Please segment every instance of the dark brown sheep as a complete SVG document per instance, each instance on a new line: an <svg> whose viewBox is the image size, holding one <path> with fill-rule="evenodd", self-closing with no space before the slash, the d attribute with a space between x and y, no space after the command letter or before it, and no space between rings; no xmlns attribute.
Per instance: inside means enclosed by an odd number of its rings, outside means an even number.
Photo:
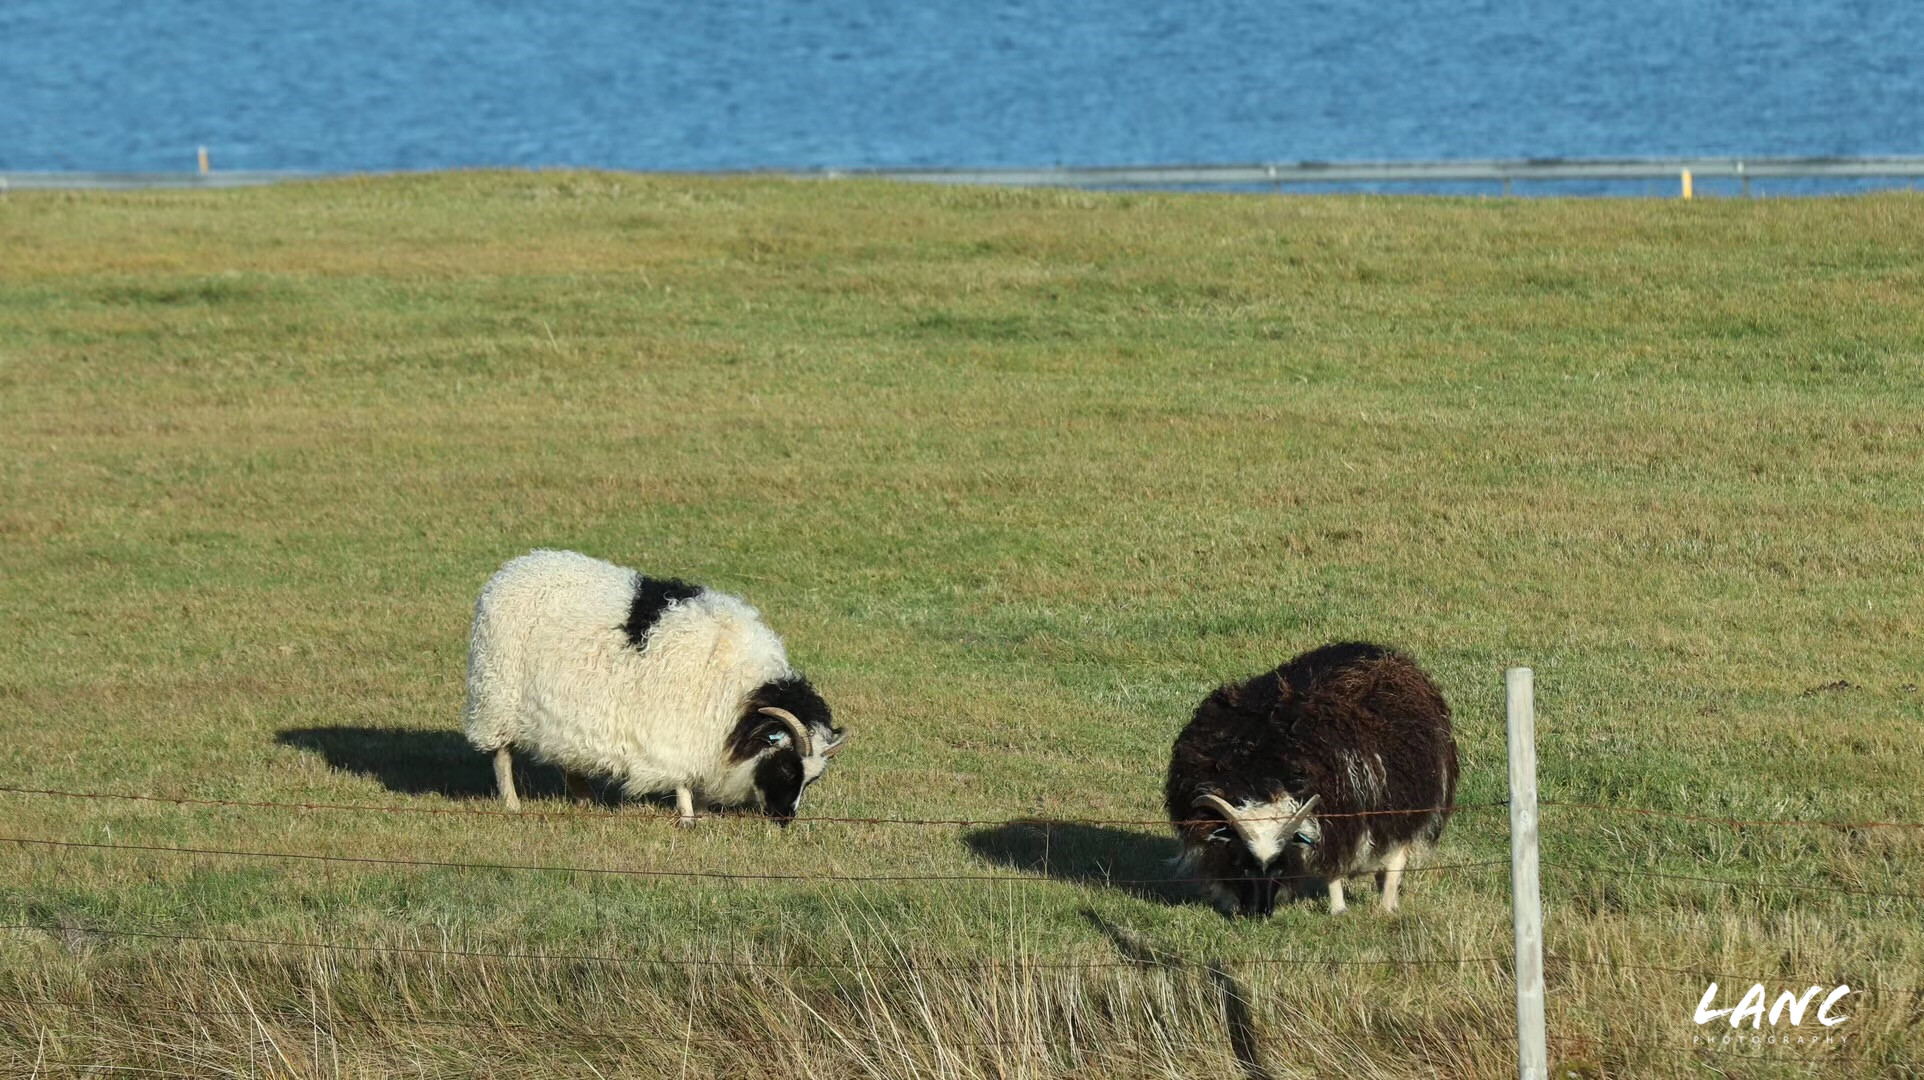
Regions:
<svg viewBox="0 0 1924 1080"><path fill-rule="evenodd" d="M1433 845L1445 828L1459 775L1449 707L1431 679L1408 657L1381 646L1353 642L1322 646L1239 685L1225 685L1206 698L1175 742L1165 790L1166 805L1191 873L1203 880L1224 914L1268 916L1281 889L1314 879L1326 879L1332 914L1344 910L1344 878L1376 871L1385 910L1395 911L1401 872L1413 848Z"/></svg>

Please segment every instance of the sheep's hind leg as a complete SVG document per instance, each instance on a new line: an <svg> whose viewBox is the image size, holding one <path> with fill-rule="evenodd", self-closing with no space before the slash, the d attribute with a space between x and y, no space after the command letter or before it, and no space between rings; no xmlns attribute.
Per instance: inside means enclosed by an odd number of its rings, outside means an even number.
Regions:
<svg viewBox="0 0 1924 1080"><path fill-rule="evenodd" d="M565 786L569 795L577 804L586 805L591 804L594 800L594 792L586 779L573 771L563 770Z"/></svg>
<svg viewBox="0 0 1924 1080"><path fill-rule="evenodd" d="M685 787L676 787L676 800L679 817L676 824L681 827L693 827L697 821L694 809L692 788Z"/></svg>
<svg viewBox="0 0 1924 1080"><path fill-rule="evenodd" d="M1330 903L1330 915L1340 914L1346 910L1343 878L1329 878L1328 883L1328 892Z"/></svg>
<svg viewBox="0 0 1924 1080"><path fill-rule="evenodd" d="M494 767L498 791L510 811L519 811L521 807L515 788L513 778L513 762L510 748L504 745L495 752Z"/></svg>
<svg viewBox="0 0 1924 1080"><path fill-rule="evenodd" d="M1382 908L1387 912L1394 912L1398 910L1400 882L1410 849L1405 845L1392 849L1385 860L1384 868L1378 872L1377 877Z"/></svg>
<svg viewBox="0 0 1924 1080"><path fill-rule="evenodd" d="M1381 903L1384 911L1393 912L1398 910L1401 878L1408 859L1409 847L1405 845L1392 849L1386 857L1383 868L1377 874L1377 881L1381 897Z"/></svg>

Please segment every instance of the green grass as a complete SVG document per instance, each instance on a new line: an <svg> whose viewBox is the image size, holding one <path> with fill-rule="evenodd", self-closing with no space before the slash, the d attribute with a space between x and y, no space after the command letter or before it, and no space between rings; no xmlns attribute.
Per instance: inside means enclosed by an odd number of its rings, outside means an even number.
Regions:
<svg viewBox="0 0 1924 1080"><path fill-rule="evenodd" d="M457 739L467 619L482 581L531 546L560 546L741 592L765 612L857 738L807 804L816 816L1156 819L1168 744L1204 692L1325 640L1361 636L1402 645L1433 671L1456 708L1466 804L1504 796L1501 669L1536 668L1544 796L1737 817L1924 820L1924 217L1916 197L1680 202L1118 195L576 174L450 174L225 192L0 196L0 785L210 798L492 809L485 762ZM36 931L0 932L0 1072L67 1077L87 1063L231 1076L1137 1076L1270 1075L1512 1076L1507 874L1501 866L1414 874L1399 916L1296 905L1266 924L1228 923L1168 883L1166 829L1120 826L897 827L718 820L683 834L651 805L516 818L197 807L0 794L0 834L61 840L558 866L994 877L954 882L714 882L9 846L0 851L0 922L420 949L354 952ZM1580 961L1704 968L1750 981L1924 987L1924 902L1917 872L1921 830L1735 828L1546 809L1547 938L1555 1058L1611 1076L1913 1075L1924 1058L1924 997L1899 991L1851 998L1848 1049L1689 1050L1703 977ZM1461 814L1432 863L1504 858L1502 811ZM451 950L734 961L716 969L460 956ZM1636 869L1869 892L1734 888L1635 874ZM1264 961L1387 957L1466 962L1395 968Z"/></svg>

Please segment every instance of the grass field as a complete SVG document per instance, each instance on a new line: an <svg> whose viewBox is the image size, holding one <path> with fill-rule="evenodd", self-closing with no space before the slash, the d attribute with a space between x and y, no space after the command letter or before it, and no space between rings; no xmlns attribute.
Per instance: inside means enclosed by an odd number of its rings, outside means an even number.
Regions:
<svg viewBox="0 0 1924 1080"><path fill-rule="evenodd" d="M0 196L0 786L195 798L493 811L487 765L458 736L466 626L478 587L505 558L560 546L738 591L763 609L856 738L804 809L817 816L988 819L977 827L711 821L682 833L659 806L575 808L534 768L535 815L381 813L90 800L0 792L0 835L123 847L0 847L0 1074L40 1076L1499 1077L1514 1074L1507 869L1508 833L1503 810L1466 810L1388 918L1366 884L1342 918L1303 902L1260 924L1226 922L1169 879L1166 828L1004 821L1155 820L1169 741L1207 689L1327 640L1361 636L1402 645L1432 670L1455 706L1468 804L1505 796L1501 669L1536 668L1544 797L1733 817L1924 822L1924 204L1914 197L1678 202L1094 194L578 174L447 174L226 192ZM1543 818L1552 1055L1584 1077L1924 1075L1924 829L1732 827L1550 807ZM1846 1002L1843 1046L1691 1047L1704 976L1659 967L1720 972L1725 1007L1751 984L1883 986ZM744 881L183 854L124 845L543 866L964 880Z"/></svg>

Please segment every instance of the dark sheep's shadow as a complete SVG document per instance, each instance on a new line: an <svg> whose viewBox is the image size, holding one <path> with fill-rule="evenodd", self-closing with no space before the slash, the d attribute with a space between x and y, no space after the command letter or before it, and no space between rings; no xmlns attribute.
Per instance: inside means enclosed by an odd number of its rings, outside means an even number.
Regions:
<svg viewBox="0 0 1924 1080"><path fill-rule="evenodd" d="M453 799L493 799L497 797L491 758L477 751L460 732L354 726L332 726L286 729L276 734L277 743L317 753L333 769L374 779L391 791L412 795L436 794ZM561 771L516 755L515 784L522 799L567 798ZM618 795L604 784L594 784L596 800L604 805L613 805Z"/></svg>
<svg viewBox="0 0 1924 1080"><path fill-rule="evenodd" d="M1037 820L1012 822L968 833L963 840L977 856L1002 866L1076 884L1114 888L1148 900L1174 905L1200 902L1202 898L1194 886L1183 879L1173 861L1180 851L1174 838L1104 826Z"/></svg>
<svg viewBox="0 0 1924 1080"><path fill-rule="evenodd" d="M1247 989L1220 960L1208 962L1202 969L1217 992L1222 1008L1231 1051L1247 1080L1273 1080L1273 1076L1264 1065L1260 1052L1260 1040ZM1179 973L1192 968L1193 962L1177 953L1159 946L1138 932L1111 922L1092 909L1084 908L1081 913L1085 921L1105 936L1126 960L1145 969L1153 968Z"/></svg>
<svg viewBox="0 0 1924 1080"><path fill-rule="evenodd" d="M1180 972L1189 964L1188 960L1176 952L1162 948L1138 932L1110 921L1092 908L1084 907L1079 913L1085 921L1105 937L1123 958L1142 968L1161 968Z"/></svg>

